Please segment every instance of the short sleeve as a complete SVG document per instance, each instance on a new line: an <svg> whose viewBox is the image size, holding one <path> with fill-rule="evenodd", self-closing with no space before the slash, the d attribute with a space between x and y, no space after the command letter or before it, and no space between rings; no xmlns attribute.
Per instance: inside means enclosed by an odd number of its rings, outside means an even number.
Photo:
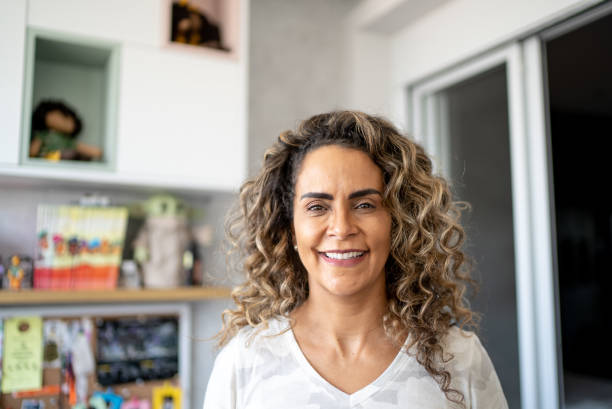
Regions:
<svg viewBox="0 0 612 409"><path fill-rule="evenodd" d="M237 392L236 381L235 360L233 350L233 342L229 342L231 343L221 350L215 361L205 394L203 409L237 409L236 400Z"/></svg>
<svg viewBox="0 0 612 409"><path fill-rule="evenodd" d="M508 405L501 386L499 379L489 356L476 334L472 334L471 351L471 359L469 373L469 384L470 406L473 409L508 409Z"/></svg>

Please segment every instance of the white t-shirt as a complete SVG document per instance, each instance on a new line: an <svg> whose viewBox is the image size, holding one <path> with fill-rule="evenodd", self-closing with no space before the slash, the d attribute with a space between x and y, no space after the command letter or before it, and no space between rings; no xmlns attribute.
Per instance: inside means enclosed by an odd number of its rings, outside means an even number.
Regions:
<svg viewBox="0 0 612 409"><path fill-rule="evenodd" d="M269 320L269 328L252 337L255 330L250 327L243 328L222 350L216 360L206 392L204 409L287 409L296 408L321 409L325 408L384 409L400 408L429 409L455 408L459 406L447 400L439 385L413 357L402 349L387 369L372 383L351 394L345 393L333 386L317 373L305 358L294 337L286 319ZM508 409L507 403L491 361L476 335L451 327L443 343L445 354L452 353L455 357L446 365L452 376L452 386L464 394L466 408L491 409Z"/></svg>

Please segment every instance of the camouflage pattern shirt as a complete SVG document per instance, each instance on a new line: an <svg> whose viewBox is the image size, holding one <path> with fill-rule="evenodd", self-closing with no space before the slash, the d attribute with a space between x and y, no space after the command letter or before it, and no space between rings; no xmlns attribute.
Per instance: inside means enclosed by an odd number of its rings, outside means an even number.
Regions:
<svg viewBox="0 0 612 409"><path fill-rule="evenodd" d="M262 409L319 408L390 409L395 408L436 409L461 407L447 399L437 383L404 347L386 370L370 384L349 395L333 386L317 373L300 350L286 319L275 319L269 321L269 328L258 332L250 327L243 328L217 356L205 396L204 409ZM455 357L445 366L451 373L453 387L464 394L466 408L479 409L508 409L500 383L489 356L475 334L451 326L443 342L445 354L450 353Z"/></svg>

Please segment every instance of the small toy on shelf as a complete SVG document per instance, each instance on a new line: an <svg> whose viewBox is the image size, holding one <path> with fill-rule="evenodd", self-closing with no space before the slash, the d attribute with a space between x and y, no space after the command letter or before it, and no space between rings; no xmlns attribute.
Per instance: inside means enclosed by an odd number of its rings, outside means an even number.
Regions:
<svg viewBox="0 0 612 409"><path fill-rule="evenodd" d="M32 116L31 137L29 152L29 157L39 157L54 161L65 160L97 160L101 158L102 154L101 148L76 140L82 128L82 122L74 110L62 102L54 100L43 100L36 108Z"/></svg>
<svg viewBox="0 0 612 409"><path fill-rule="evenodd" d="M201 212L196 208L190 208L182 201L173 196L165 194L159 194L151 197L143 203L133 207L132 214L137 214L136 218L145 220L131 242L134 252L128 256L136 260L142 271L143 286L153 288L172 288L182 286L197 286L203 284L203 269L201 247L211 246L214 231L210 225L198 223L194 218L200 218Z"/></svg>
<svg viewBox="0 0 612 409"><path fill-rule="evenodd" d="M2 256L0 256L0 288L4 288L4 284L5 268L2 261Z"/></svg>
<svg viewBox="0 0 612 409"><path fill-rule="evenodd" d="M186 0L179 0L172 3L172 16L171 41L179 43L202 46L228 51L230 50L222 44L220 27L214 23L200 10L191 4Z"/></svg>
<svg viewBox="0 0 612 409"><path fill-rule="evenodd" d="M173 386L166 382L163 386L154 388L153 391L153 409L181 409L181 398L182 392L180 388Z"/></svg>
<svg viewBox="0 0 612 409"><path fill-rule="evenodd" d="M151 406L149 400L145 399L139 399L133 396L130 400L126 401L122 404L121 409L151 409Z"/></svg>
<svg viewBox="0 0 612 409"><path fill-rule="evenodd" d="M136 289L142 287L141 282L141 278L137 263L133 260L123 260L121 264L120 274L119 281L119 286L125 288L129 288Z"/></svg>
<svg viewBox="0 0 612 409"><path fill-rule="evenodd" d="M100 392L96 392L92 395L92 399L102 398L106 404L106 408L111 409L120 409L123 402L123 398L120 395L116 394L110 388L104 393ZM90 404L91 406L91 399Z"/></svg>
<svg viewBox="0 0 612 409"><path fill-rule="evenodd" d="M191 286L197 285L202 286L202 265L200 252L198 244L193 238L189 243L187 248L183 254L182 262L183 272L182 280L184 285Z"/></svg>
<svg viewBox="0 0 612 409"><path fill-rule="evenodd" d="M72 408L75 409L89 409L87 408L96 409L108 409L108 405L103 397L97 394L91 397L87 405L80 403L79 403Z"/></svg>
<svg viewBox="0 0 612 409"><path fill-rule="evenodd" d="M6 272L7 288L11 290L18 290L24 288L31 288L32 272L32 258L25 256L13 255L10 260L10 265Z"/></svg>
<svg viewBox="0 0 612 409"><path fill-rule="evenodd" d="M8 282L8 288L12 289L17 289L21 288L21 283L25 275L23 270L20 266L20 260L18 256L15 255L11 257L11 263L9 267L7 276Z"/></svg>
<svg viewBox="0 0 612 409"><path fill-rule="evenodd" d="M156 195L147 200L144 206L146 217L145 224L134 242L135 249L134 254L136 260L141 264L143 271L143 280L146 287L164 288L177 287L183 284L181 278L183 255L189 244L190 236L187 220L187 212L183 202L170 195Z"/></svg>

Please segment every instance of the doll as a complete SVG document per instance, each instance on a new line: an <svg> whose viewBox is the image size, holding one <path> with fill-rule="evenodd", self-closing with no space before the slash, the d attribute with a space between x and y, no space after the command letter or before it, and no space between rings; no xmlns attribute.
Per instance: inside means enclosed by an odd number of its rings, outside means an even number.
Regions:
<svg viewBox="0 0 612 409"><path fill-rule="evenodd" d="M29 152L29 157L40 157L52 160L97 160L103 155L100 148L75 140L82 127L81 121L75 112L62 102L53 100L44 100L38 104L33 114L32 121L32 134Z"/></svg>
<svg viewBox="0 0 612 409"><path fill-rule="evenodd" d="M220 30L218 26L210 21L204 14L191 5L185 0L181 0L172 4L172 18L171 41L195 45L200 45L227 51L228 50L222 43Z"/></svg>

